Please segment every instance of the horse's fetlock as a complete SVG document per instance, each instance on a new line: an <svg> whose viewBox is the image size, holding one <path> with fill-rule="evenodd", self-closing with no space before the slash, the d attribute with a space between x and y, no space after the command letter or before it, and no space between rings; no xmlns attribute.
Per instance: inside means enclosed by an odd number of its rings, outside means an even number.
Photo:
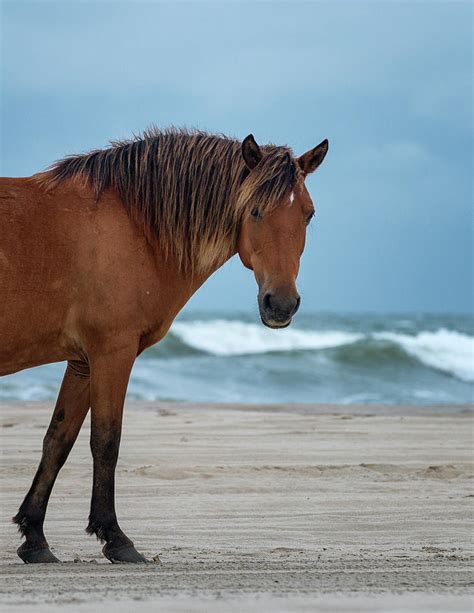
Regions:
<svg viewBox="0 0 474 613"><path fill-rule="evenodd" d="M118 524L115 514L109 518L103 517L100 519L95 519L92 513L89 517L89 522L86 531L89 535L95 535L100 542L109 542L115 539L119 535L123 534Z"/></svg>
<svg viewBox="0 0 474 613"><path fill-rule="evenodd" d="M24 536L27 536L30 532L42 531L43 522L44 518L44 514L36 512L31 512L20 509L16 515L12 518L12 522L18 526L18 532Z"/></svg>
<svg viewBox="0 0 474 613"><path fill-rule="evenodd" d="M16 524L18 528L18 532L23 535L27 532L29 523L27 518L23 513L19 511L12 519L12 522Z"/></svg>
<svg viewBox="0 0 474 613"><path fill-rule="evenodd" d="M86 528L86 533L90 535L95 535L100 542L105 542L106 538L106 532L104 528L100 525L95 523L96 522L89 521L89 523L87 527Z"/></svg>

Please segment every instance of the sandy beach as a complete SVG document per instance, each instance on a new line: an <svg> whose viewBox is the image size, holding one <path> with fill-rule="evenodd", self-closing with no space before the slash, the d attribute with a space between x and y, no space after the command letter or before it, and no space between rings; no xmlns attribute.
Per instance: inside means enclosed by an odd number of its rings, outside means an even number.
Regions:
<svg viewBox="0 0 474 613"><path fill-rule="evenodd" d="M466 406L426 407L307 405L246 406L163 403L127 403L117 479L117 509L121 525L148 559L160 554L161 563L135 567L109 564L100 554L100 544L84 533L90 501L92 469L86 424L65 467L61 472L49 506L45 531L53 551L65 563L58 565L25 566L15 554L20 540L10 521L29 486L40 457L42 439L53 408L43 403L2 404L1 409L1 545L0 554L2 611L127 611L138 605L141 611L244 611L471 611L473 570L472 518L473 504L472 409Z"/></svg>

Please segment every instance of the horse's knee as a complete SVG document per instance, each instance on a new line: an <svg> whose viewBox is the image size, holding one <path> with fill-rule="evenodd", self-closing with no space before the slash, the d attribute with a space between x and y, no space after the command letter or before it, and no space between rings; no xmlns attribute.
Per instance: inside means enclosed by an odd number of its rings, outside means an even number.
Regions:
<svg viewBox="0 0 474 613"><path fill-rule="evenodd" d="M90 445L94 461L95 468L102 470L107 473L113 473L118 458L121 435L121 424L111 422L106 428L102 429L93 428L90 440Z"/></svg>

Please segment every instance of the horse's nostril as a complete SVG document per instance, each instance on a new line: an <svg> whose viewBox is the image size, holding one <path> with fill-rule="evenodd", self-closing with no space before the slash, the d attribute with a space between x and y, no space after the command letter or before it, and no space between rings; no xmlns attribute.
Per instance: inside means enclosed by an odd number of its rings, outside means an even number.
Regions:
<svg viewBox="0 0 474 613"><path fill-rule="evenodd" d="M298 296L296 300L296 303L293 311L293 315L297 312L300 306L301 300L300 296Z"/></svg>
<svg viewBox="0 0 474 613"><path fill-rule="evenodd" d="M270 293L266 293L263 298L263 306L266 311L270 310L271 308L271 295Z"/></svg>

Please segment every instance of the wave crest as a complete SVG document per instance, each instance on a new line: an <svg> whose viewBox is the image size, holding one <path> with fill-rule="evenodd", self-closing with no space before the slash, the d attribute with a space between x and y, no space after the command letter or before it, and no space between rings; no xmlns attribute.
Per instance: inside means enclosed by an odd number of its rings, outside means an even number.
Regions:
<svg viewBox="0 0 474 613"><path fill-rule="evenodd" d="M443 329L433 332L421 332L415 336L391 332L374 333L373 338L384 340L397 344L409 355L416 358L425 365L453 375L464 381L474 381L474 338L458 332Z"/></svg>
<svg viewBox="0 0 474 613"><path fill-rule="evenodd" d="M423 365L449 374L467 382L474 382L474 337L459 332L442 329L435 331L424 331L411 335L395 332L374 332L366 334L337 330L324 330L320 331L296 329L270 330L260 325L234 320L233 321L218 319L206 321L175 322L167 341L169 350L171 344L181 353L196 351L218 356L233 356L279 352L308 351L316 351L340 348L339 359L346 362L349 356L352 361L366 361L367 357L374 359L388 358L399 359L404 355L416 360ZM394 348L387 354L387 343Z"/></svg>
<svg viewBox="0 0 474 613"><path fill-rule="evenodd" d="M225 356L306 350L318 350L336 347L353 343L363 338L363 334L338 331L313 331L294 329L271 330L260 325L238 321L218 320L209 321L175 322L172 327L171 332L190 347L208 353L221 356Z"/></svg>

